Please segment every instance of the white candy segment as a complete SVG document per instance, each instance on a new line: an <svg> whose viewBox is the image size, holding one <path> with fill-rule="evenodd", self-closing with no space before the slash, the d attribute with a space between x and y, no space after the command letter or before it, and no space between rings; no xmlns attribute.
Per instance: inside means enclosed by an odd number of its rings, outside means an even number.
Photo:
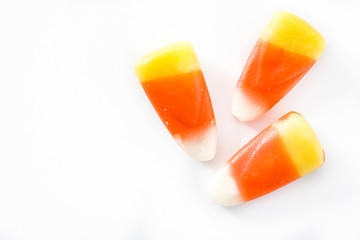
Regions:
<svg viewBox="0 0 360 240"><path fill-rule="evenodd" d="M217 133L216 128L215 126L211 126L205 131L201 134L193 137L194 138L183 140L180 136L176 135L174 135L174 139L183 149L189 155L196 160L203 161L208 161L214 158L214 157L216 153L217 137Z"/></svg>
<svg viewBox="0 0 360 240"><path fill-rule="evenodd" d="M243 202L240 193L231 173L230 164L225 164L217 171L212 181L209 186L208 190L208 194L214 203L224 206L229 206L236 205Z"/></svg>
<svg viewBox="0 0 360 240"><path fill-rule="evenodd" d="M266 109L265 109L257 103L255 102L246 95L241 88L237 87L236 86L235 92L233 97L232 108L232 114L240 120L240 121L244 121L244 122L253 120L257 118L266 112Z"/></svg>

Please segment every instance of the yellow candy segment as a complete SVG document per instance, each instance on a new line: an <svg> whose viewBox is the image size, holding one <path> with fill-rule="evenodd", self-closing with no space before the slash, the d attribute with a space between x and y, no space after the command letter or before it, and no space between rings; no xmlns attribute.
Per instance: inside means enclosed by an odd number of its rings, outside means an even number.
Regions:
<svg viewBox="0 0 360 240"><path fill-rule="evenodd" d="M319 32L312 26L308 23L302 19L290 13L282 11L274 13L267 26L261 35L260 39L283 48L289 51L307 56L316 60L320 57L326 46L326 42Z"/></svg>
<svg viewBox="0 0 360 240"><path fill-rule="evenodd" d="M286 149L288 153L298 170L301 176L303 176L312 171L318 168L323 164L324 160L324 153L321 145L317 137L311 127L307 122L299 113L291 112L288 116L286 120L288 124L282 124L281 119L272 125L277 128Z"/></svg>
<svg viewBox="0 0 360 240"><path fill-rule="evenodd" d="M201 69L193 47L191 43L185 42L177 42L165 47L164 47L149 54L142 58L136 63L135 68L135 72L140 82L176 75L193 71L199 70Z"/></svg>

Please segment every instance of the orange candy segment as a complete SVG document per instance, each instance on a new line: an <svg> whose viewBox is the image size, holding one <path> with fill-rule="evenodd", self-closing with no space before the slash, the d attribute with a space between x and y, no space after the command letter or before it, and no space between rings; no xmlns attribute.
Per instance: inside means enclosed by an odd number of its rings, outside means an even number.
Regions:
<svg viewBox="0 0 360 240"><path fill-rule="evenodd" d="M208 91L205 80L194 50L191 44L184 42L179 42L158 50L146 56L137 63L135 67L135 71L140 81L143 88L156 111L166 127L176 141L189 155L198 160L205 161L213 158L216 151L216 124L210 97Z"/></svg>
<svg viewBox="0 0 360 240"><path fill-rule="evenodd" d="M233 205L249 201L262 196L275 190L293 181L318 168L324 163L324 153L320 144L315 134L310 126L300 114L294 112L290 112L267 128L258 135L236 153L215 175L214 180L210 186L210 197L217 203L221 205Z"/></svg>
<svg viewBox="0 0 360 240"><path fill-rule="evenodd" d="M311 68L319 57L325 48L326 43L322 36L309 24L295 15L285 12L277 12L273 16L255 46L246 64L238 82L235 90L232 107L232 112L240 121L249 121L257 118L270 109L288 93L302 78Z"/></svg>
<svg viewBox="0 0 360 240"><path fill-rule="evenodd" d="M293 163L282 142L281 138L274 127L269 127L267 130L261 133L254 139L248 143L244 150L238 152L235 158L243 160L237 161L232 161L231 172L237 185L241 192L244 201L248 201L262 196L283 186L300 177L300 175L297 169Z"/></svg>
<svg viewBox="0 0 360 240"><path fill-rule="evenodd" d="M257 102L261 103L262 108L267 110L270 109L297 84L304 75L308 72L315 62L315 60L306 56L291 52L270 43L259 40L256 44L253 52L252 61L248 64L246 66L238 84L238 88Z"/></svg>

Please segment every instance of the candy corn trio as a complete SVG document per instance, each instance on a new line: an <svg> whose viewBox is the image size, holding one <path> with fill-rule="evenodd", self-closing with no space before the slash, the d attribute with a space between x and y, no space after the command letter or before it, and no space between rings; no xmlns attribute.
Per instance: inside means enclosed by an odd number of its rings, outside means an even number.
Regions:
<svg viewBox="0 0 360 240"><path fill-rule="evenodd" d="M242 148L219 169L209 187L209 194L212 200L219 205L228 206L247 202L267 194L288 184L320 167L324 163L325 157L324 152L313 130L304 118L296 112L290 112L264 130ZM215 157L217 141L216 123L210 97L200 65L193 47L189 42L177 42L148 54L137 62L135 66L135 72L147 96L157 113L169 132L180 147L194 159L202 161L210 160ZM325 41L318 31L308 23L293 14L285 12L276 12L258 40L248 59L235 89L231 110L234 116L243 121L250 121L259 117L269 110L291 90L313 66L324 50L326 45Z"/></svg>

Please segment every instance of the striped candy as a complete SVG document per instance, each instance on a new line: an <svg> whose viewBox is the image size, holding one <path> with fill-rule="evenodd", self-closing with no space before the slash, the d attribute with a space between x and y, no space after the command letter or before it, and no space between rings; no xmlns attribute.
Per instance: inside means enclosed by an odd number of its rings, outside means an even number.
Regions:
<svg viewBox="0 0 360 240"><path fill-rule="evenodd" d="M216 128L216 124L210 97L208 91L201 68L192 45L186 42L178 42L153 52L139 60L135 66L135 72L143 88L157 113L177 143L191 156L195 159L202 161L210 160L214 157L216 150L217 137Z"/></svg>
<svg viewBox="0 0 360 240"><path fill-rule="evenodd" d="M270 109L293 88L310 69L318 59L325 48L326 44L323 38L316 29L306 22L293 14L285 12L276 12L272 17L269 23L258 40L250 55L238 82L234 94L232 106L232 112L240 121L249 121L257 118Z"/></svg>
<svg viewBox="0 0 360 240"><path fill-rule="evenodd" d="M268 127L237 152L229 161L218 170L210 186L210 196L215 203L226 206L233 205L249 201L262 196L275 190L295 180L320 167L324 162L325 156L322 148L315 134L310 126L304 118L299 114L294 112L290 112Z"/></svg>

